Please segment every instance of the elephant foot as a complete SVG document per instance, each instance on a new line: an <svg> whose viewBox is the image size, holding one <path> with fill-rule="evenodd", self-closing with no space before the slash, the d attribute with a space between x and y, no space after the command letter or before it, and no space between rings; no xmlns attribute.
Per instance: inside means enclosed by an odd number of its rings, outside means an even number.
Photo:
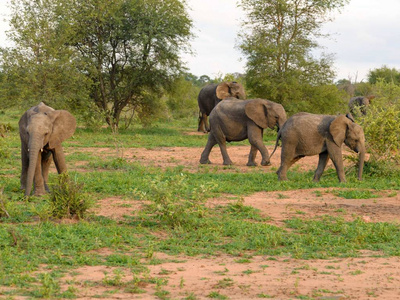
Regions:
<svg viewBox="0 0 400 300"><path fill-rule="evenodd" d="M281 181L288 181L286 174L282 175L279 169L276 173L278 176L278 180Z"/></svg>
<svg viewBox="0 0 400 300"><path fill-rule="evenodd" d="M201 159L200 162L200 164L212 164L212 162L208 159Z"/></svg>
<svg viewBox="0 0 400 300"><path fill-rule="evenodd" d="M44 190L35 190L34 192L34 196L41 196L46 195L46 191Z"/></svg>
<svg viewBox="0 0 400 300"><path fill-rule="evenodd" d="M270 161L262 161L261 164L263 166L271 166L271 165Z"/></svg>
<svg viewBox="0 0 400 300"><path fill-rule="evenodd" d="M249 162L245 165L250 166L257 166L257 163L253 162Z"/></svg>
<svg viewBox="0 0 400 300"><path fill-rule="evenodd" d="M229 160L230 161L225 161L224 160L223 165L233 165L233 162Z"/></svg>

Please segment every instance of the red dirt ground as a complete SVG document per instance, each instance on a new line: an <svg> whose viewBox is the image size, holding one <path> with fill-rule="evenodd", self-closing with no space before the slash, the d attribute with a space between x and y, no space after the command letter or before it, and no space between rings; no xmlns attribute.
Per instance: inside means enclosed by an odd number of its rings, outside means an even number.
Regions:
<svg viewBox="0 0 400 300"><path fill-rule="evenodd" d="M169 256L162 253L154 253L152 257L161 260L161 264L147 266L150 270L149 277L168 279L167 285L160 288L171 293L165 297L172 299L210 299L210 293L216 292L231 299L258 299L263 298L286 299L297 299L301 295L305 299L400 299L400 257L377 257L380 253L365 252L358 258L339 258L323 260L302 260L285 257L254 256L247 262L242 262L236 257L222 255L209 257ZM281 227L284 220L295 217L308 218L326 214L343 217L349 221L359 217L366 222L391 222L398 223L400 219L400 196L392 191L381 191L376 199L346 199L336 196L334 188L326 189L320 188L307 190L268 192L260 192L243 198L245 204L259 209L263 215L270 217L270 224ZM85 266L64 278L67 287L73 283L79 290L79 299L90 299L97 295L109 299L157 299L155 284L146 284L140 287L146 292L140 294L132 294L121 288L97 284L85 284L85 282L101 283L106 276L113 277L115 268L94 266ZM161 168L183 166L186 170L197 172L201 167L198 162L203 148L173 148L145 149L141 148L123 149L122 154L126 159ZM95 210L96 214L119 220L125 215L132 215L142 207L137 200L130 202L126 199L113 197L100 200ZM230 146L228 151L235 166L231 168L224 168L218 146L213 149L210 158L216 169L222 172L246 172L250 169L246 165L249 146ZM318 157L304 157L293 168L304 170L316 169ZM278 166L280 154L279 149L271 161L272 167L254 167L261 172L275 172ZM209 200L208 205L222 205L234 200L230 194L225 196ZM115 149L103 148L96 148L97 155L115 157ZM134 278L127 267L122 276L122 281L129 281ZM110 251L104 249L96 253L102 255L109 255ZM79 149L79 151L93 151L93 149ZM74 170L81 170L78 163ZM273 147L268 147L270 153ZM331 164L326 168L332 168ZM290 169L288 175L290 179Z"/></svg>

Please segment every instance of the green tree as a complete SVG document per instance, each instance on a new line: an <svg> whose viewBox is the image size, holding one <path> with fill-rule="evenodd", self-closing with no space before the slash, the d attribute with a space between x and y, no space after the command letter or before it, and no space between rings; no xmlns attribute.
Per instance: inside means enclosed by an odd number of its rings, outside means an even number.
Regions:
<svg viewBox="0 0 400 300"><path fill-rule="evenodd" d="M68 32L62 28L55 22L56 16L54 9L55 4L50 1L11 0L11 16L9 37L14 43L13 47L1 49L0 62L4 73L2 77L0 88L0 100L3 107L21 105L25 108L29 105L35 105L44 100L49 104L59 107L71 106L87 99L87 80L85 75L80 73L78 67L80 59L72 49L64 46Z"/></svg>
<svg viewBox="0 0 400 300"><path fill-rule="evenodd" d="M392 82L398 85L400 84L400 71L394 68L388 68L390 67L384 65L380 68L377 68L373 70L370 70L367 76L368 78L368 82L371 84L376 84L379 80L383 80L386 83L390 83Z"/></svg>
<svg viewBox="0 0 400 300"><path fill-rule="evenodd" d="M349 0L273 0L269 1L259 0L241 0L241 6L245 12L247 17L243 24L245 29L239 34L240 40L239 47L247 58L246 69L246 85L251 95L270 99L281 103L290 111L300 106L305 94L313 87L332 83L334 75L332 68L332 57L322 53L319 60L312 55L312 51L319 47L316 38L324 36L320 31L323 24L330 20L329 13L344 6Z"/></svg>
<svg viewBox="0 0 400 300"><path fill-rule="evenodd" d="M79 81L72 85L76 90L83 81L88 96L100 111L110 126L117 128L124 110L136 111L143 117L151 112L151 104L156 105L165 89L169 88L179 74L183 67L180 55L183 51L190 51L188 43L192 36L191 30L192 22L188 14L185 2L178 0L47 0L38 1L30 0L12 1L13 13L13 20L17 20L11 34L12 39L18 46L21 53L28 51L30 55L22 56L21 68L22 77L27 78L33 76L31 70L35 68L46 77L52 72L44 67L59 63L71 71L60 74L59 83L69 79ZM36 47L41 49L46 46L44 52L52 55L42 57L43 65L38 61ZM38 90L42 92L42 79L38 83ZM14 50L9 50L11 60ZM83 76L85 80L80 80Z"/></svg>
<svg viewBox="0 0 400 300"><path fill-rule="evenodd" d="M177 118L190 117L195 119L198 114L198 110L197 97L200 90L200 87L196 84L198 81L193 82L193 81L187 79L187 76L182 76L176 80L172 89L167 95L167 104L174 117Z"/></svg>

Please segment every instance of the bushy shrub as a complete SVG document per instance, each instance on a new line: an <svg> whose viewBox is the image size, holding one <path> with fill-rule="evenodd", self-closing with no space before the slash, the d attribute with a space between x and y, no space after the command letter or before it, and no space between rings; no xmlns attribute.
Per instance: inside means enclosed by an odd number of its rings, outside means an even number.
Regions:
<svg viewBox="0 0 400 300"><path fill-rule="evenodd" d="M400 87L393 84L388 84L381 82L376 85L376 97L368 108L366 115L359 118L359 120L363 127L366 139L367 149L371 156L372 160L378 161L383 160L390 162L400 163L400 91Z"/></svg>
<svg viewBox="0 0 400 300"><path fill-rule="evenodd" d="M89 195L83 192L83 184L79 184L74 180L71 179L67 173L63 173L58 176L57 181L52 187L49 199L50 205L50 212L52 217L60 219L65 218L74 218L81 219L85 217L89 209L93 203Z"/></svg>
<svg viewBox="0 0 400 300"><path fill-rule="evenodd" d="M208 187L202 186L195 188L188 182L188 178L183 173L169 178L161 177L155 178L150 185L150 192L146 193L136 191L136 195L143 199L152 201L151 203L147 208L148 212L157 215L162 222L171 227L192 227L196 226L198 220L204 217L206 210L204 203L205 196L208 192ZM182 196L179 194L183 192L187 195Z"/></svg>

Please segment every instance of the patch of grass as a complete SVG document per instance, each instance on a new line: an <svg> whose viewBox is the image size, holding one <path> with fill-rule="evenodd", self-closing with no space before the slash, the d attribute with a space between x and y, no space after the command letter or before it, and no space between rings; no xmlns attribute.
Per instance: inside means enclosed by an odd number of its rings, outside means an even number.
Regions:
<svg viewBox="0 0 400 300"><path fill-rule="evenodd" d="M378 195L377 195L372 192L368 190L360 190L356 189L358 190L338 190L334 192L334 194L340 197L347 199L365 199L378 198Z"/></svg>

